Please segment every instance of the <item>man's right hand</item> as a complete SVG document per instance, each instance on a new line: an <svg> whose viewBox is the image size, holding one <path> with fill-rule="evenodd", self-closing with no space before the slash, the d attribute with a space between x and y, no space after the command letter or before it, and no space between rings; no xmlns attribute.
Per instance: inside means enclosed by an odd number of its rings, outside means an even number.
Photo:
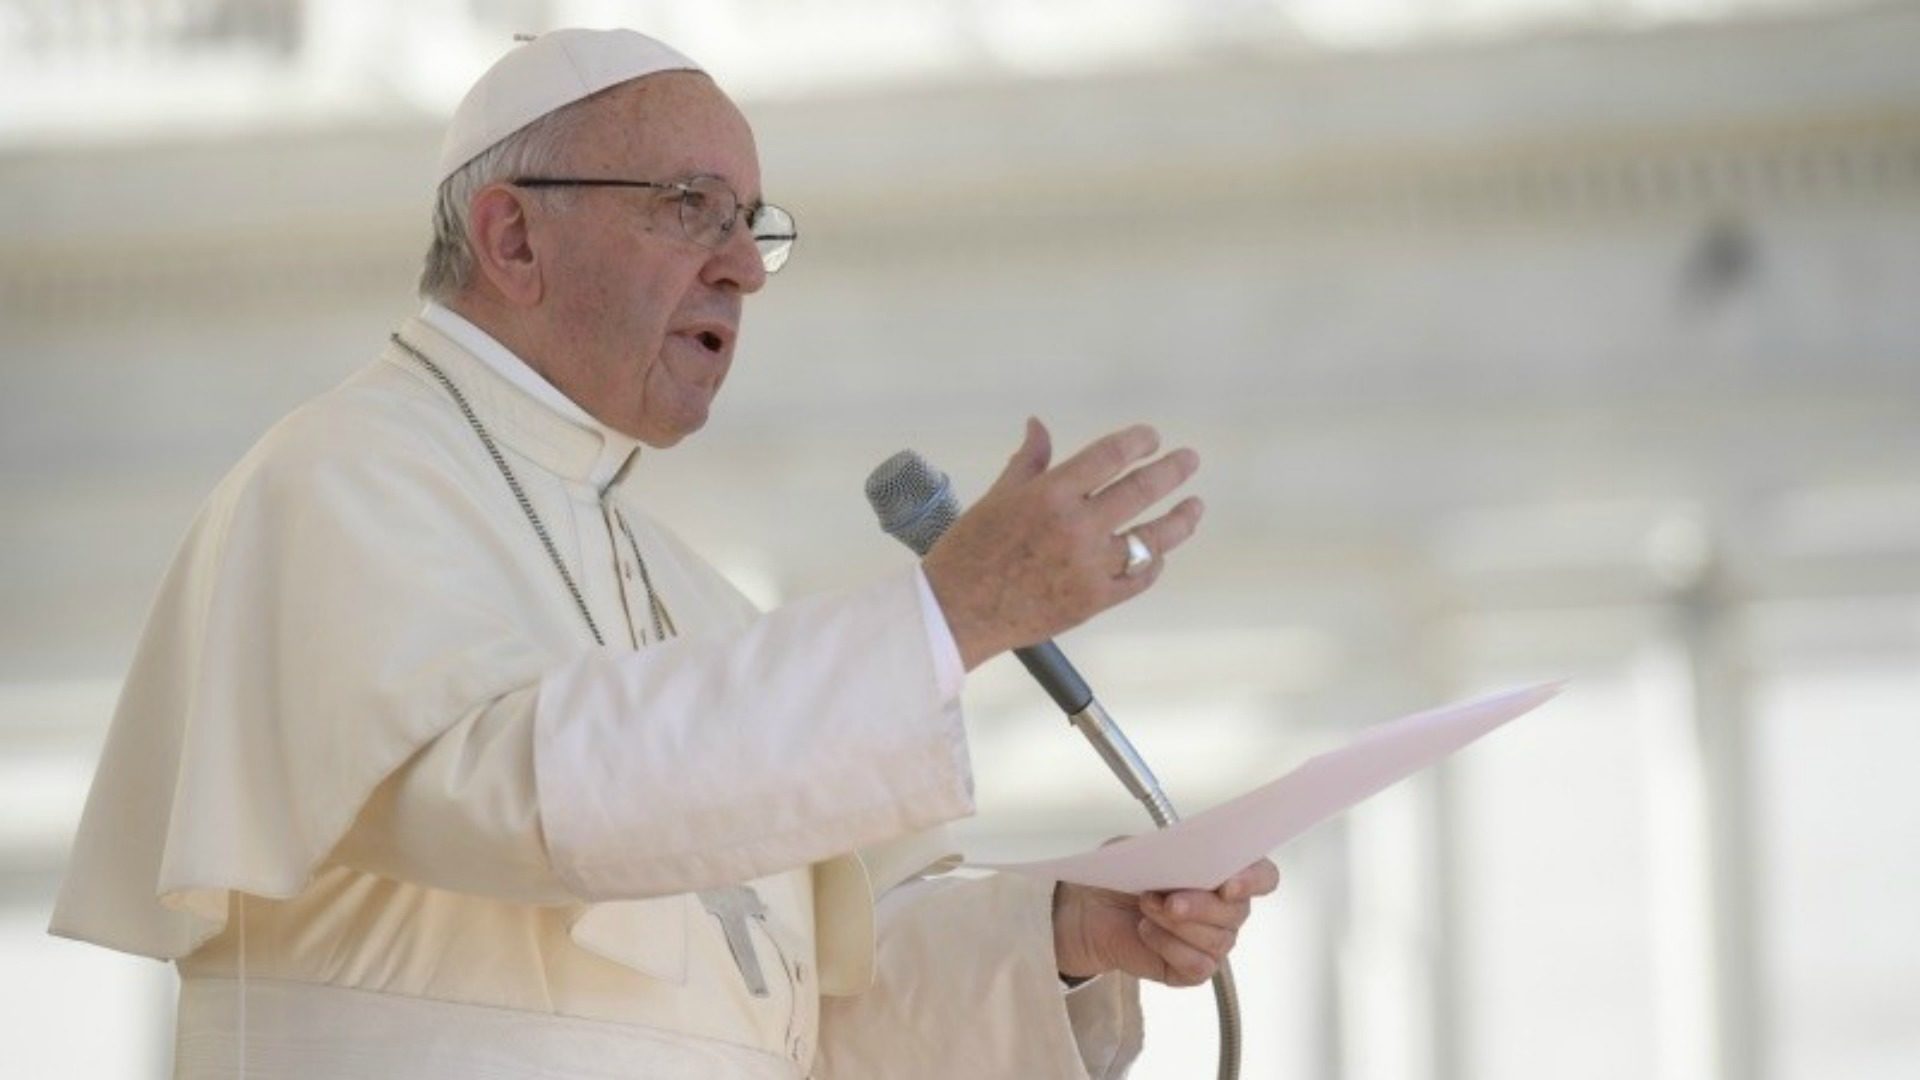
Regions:
<svg viewBox="0 0 1920 1080"><path fill-rule="evenodd" d="M1190 449L1178 449L1145 464L1137 464L1157 452L1160 438L1150 426L1138 425L1106 435L1052 469L1049 433L1038 420L1029 419L1025 439L993 486L949 528L923 559L923 568L968 671L999 653L1045 641L1142 592L1158 578L1165 555L1192 536L1205 508L1199 498L1188 496L1163 515L1133 528L1153 554L1152 563L1133 575L1125 575L1127 524L1186 482L1198 468L1199 456Z"/></svg>

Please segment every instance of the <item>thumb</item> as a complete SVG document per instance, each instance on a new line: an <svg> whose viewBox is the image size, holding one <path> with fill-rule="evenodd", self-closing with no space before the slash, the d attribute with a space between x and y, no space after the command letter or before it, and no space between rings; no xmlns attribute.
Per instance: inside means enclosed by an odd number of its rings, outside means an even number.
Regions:
<svg viewBox="0 0 1920 1080"><path fill-rule="evenodd" d="M1050 435L1046 428L1037 418L1029 417L1026 423L1023 441L1010 458L1004 470L993 486L997 488L1008 483L1032 479L1045 471L1050 463L1051 453L1051 442Z"/></svg>

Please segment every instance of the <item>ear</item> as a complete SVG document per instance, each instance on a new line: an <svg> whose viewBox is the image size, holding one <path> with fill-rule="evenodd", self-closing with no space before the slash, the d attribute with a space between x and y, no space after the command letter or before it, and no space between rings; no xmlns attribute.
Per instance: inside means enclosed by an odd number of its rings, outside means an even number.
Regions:
<svg viewBox="0 0 1920 1080"><path fill-rule="evenodd" d="M523 194L504 184L492 184L484 187L474 195L469 207L468 239L475 258L477 273L495 288L509 304L531 306L540 300L544 288L542 270L531 241Z"/></svg>

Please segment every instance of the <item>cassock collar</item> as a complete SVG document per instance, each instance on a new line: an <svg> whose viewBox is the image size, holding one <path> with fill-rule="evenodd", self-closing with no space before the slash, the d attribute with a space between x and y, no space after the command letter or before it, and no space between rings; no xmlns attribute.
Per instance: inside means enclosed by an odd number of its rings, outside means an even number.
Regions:
<svg viewBox="0 0 1920 1080"><path fill-rule="evenodd" d="M399 337L434 361L459 388L493 436L553 472L603 491L624 473L640 449L640 442L599 422L483 329L443 306L429 301L418 315L404 322ZM418 370L419 365L399 349L389 349L390 360Z"/></svg>

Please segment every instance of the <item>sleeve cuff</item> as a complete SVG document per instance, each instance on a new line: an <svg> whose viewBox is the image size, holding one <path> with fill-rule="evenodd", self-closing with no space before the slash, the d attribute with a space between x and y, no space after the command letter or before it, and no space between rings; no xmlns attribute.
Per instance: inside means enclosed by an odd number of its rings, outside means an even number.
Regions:
<svg viewBox="0 0 1920 1080"><path fill-rule="evenodd" d="M916 566L914 574L928 643L933 662L936 689L941 701L946 701L958 697L964 681L965 673L964 665L951 631L923 570Z"/></svg>

